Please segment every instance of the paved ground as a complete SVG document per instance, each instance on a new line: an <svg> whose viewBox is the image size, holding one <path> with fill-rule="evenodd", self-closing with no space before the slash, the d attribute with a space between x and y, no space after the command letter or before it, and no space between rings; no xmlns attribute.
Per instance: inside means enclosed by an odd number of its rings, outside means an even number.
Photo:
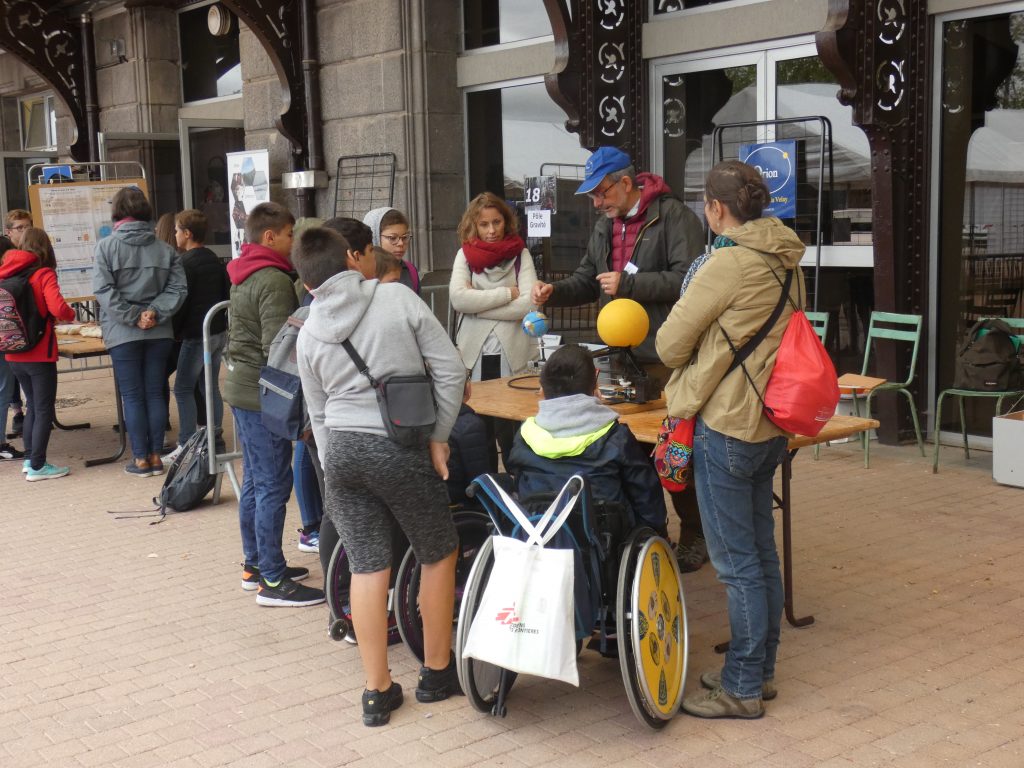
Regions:
<svg viewBox="0 0 1024 768"><path fill-rule="evenodd" d="M60 412L65 421L91 419L93 430L54 435L50 458L74 466L71 478L28 485L14 462L0 465L0 557L5 573L0 625L0 766L292 766L533 765L772 766L1024 766L1024 610L1021 516L1024 491L993 484L987 453L967 464L951 449L937 477L913 449L878 448L867 471L850 445L826 448L816 463L808 450L795 460L795 552L797 613L814 612L817 622L806 629L784 628L778 675L779 695L760 721L709 722L681 715L658 734L639 726L628 706L616 663L583 653L580 689L542 680L517 683L504 721L477 714L462 698L430 706L408 702L385 729L367 730L359 721L360 670L356 648L327 639L325 609L262 609L239 586L239 544L233 499L150 525L144 520L115 520L106 511L144 508L161 482L127 477L119 464L85 470L81 460L112 448L110 380L103 373L88 381L62 380L61 396L82 401ZM690 688L701 670L718 663L711 646L728 635L723 592L709 567L685 578L690 626ZM290 508L285 540L289 560L319 572L318 560L295 549L298 513ZM392 648L393 674L408 690L415 686L415 663L402 648Z"/></svg>

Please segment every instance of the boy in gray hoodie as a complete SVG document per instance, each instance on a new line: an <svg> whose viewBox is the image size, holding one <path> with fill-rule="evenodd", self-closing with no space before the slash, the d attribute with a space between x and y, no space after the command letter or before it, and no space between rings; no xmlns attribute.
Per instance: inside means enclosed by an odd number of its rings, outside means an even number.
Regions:
<svg viewBox="0 0 1024 768"><path fill-rule="evenodd" d="M297 362L314 435L322 456L325 478L325 512L334 524L345 547L352 573L350 596L352 615L367 681L362 700L364 725L384 725L403 700L402 687L391 679L387 658L387 593L392 559L392 533L396 524L406 534L423 568L419 601L424 627L425 663L420 672L415 697L422 702L438 701L460 692L451 649L451 620L454 604L454 573L458 539L449 511L446 488L448 449L447 441L462 400L465 372L459 353L425 303L400 284L382 284L346 267L347 241L333 230L315 229L302 233L292 257L304 285L316 297L296 343ZM421 374L429 366L437 409L436 422L427 447L403 447L388 438L369 378L361 372L341 344L348 339L376 381L384 381L393 376Z"/></svg>

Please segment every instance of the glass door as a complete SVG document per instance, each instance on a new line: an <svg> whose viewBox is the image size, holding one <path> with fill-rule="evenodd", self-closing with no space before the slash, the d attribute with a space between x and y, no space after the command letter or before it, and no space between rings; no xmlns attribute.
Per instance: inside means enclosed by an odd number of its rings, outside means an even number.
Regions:
<svg viewBox="0 0 1024 768"><path fill-rule="evenodd" d="M933 160L936 195L933 256L932 365L935 372L931 403L939 391L953 386L957 347L976 320L987 317L1022 317L1024 285L1024 20L1024 5L1016 3L993 15L992 8L969 15L939 17L936 39L937 94L934 120L938 139ZM986 445L991 434L992 401L970 397L965 405L969 431L980 445ZM949 430L951 439L960 426L955 407L944 408L942 430Z"/></svg>
<svg viewBox="0 0 1024 768"><path fill-rule="evenodd" d="M225 260L231 256L228 187L226 153L245 150L244 122L240 120L221 120L181 118L179 122L181 154L181 175L184 180L184 207L200 209L208 218L207 246Z"/></svg>
<svg viewBox="0 0 1024 768"><path fill-rule="evenodd" d="M117 133L108 132L99 134L99 156L101 161L136 161L144 168L155 220L165 213L176 213L184 208L184 201L180 159L180 144L178 135L173 133Z"/></svg>
<svg viewBox="0 0 1024 768"><path fill-rule="evenodd" d="M13 209L20 209L29 210L28 187L27 175L30 167L37 164L57 163L58 159L56 154L17 152L0 152L0 159L3 165L3 176L0 180L0 212L5 213Z"/></svg>
<svg viewBox="0 0 1024 768"><path fill-rule="evenodd" d="M818 280L808 284L809 300L831 315L829 339L825 343L837 366L845 370L859 370L863 356L863 339L873 305L873 255L871 241L870 155L865 133L852 123L852 109L837 102L835 79L819 60L814 42L793 42L768 50L742 50L726 55L699 58L684 57L652 63L652 82L654 169L703 218L702 194L705 175L719 158L711 143L715 127L736 123L822 116L830 122L832 135L832 196L824 195ZM796 140L797 218L787 220L808 246L803 263L810 281L819 255L817 210L819 161L822 151L821 122L813 120L770 126L729 129L723 134L724 158L737 157L740 144L781 140Z"/></svg>
<svg viewBox="0 0 1024 768"><path fill-rule="evenodd" d="M703 220L703 184L707 173L714 164L712 153L712 132L718 124L762 120L765 113L765 92L758 84L764 79L765 60L761 52L689 60L654 63L651 102L654 107L653 170L664 177L669 187ZM750 140L756 139L751 131Z"/></svg>

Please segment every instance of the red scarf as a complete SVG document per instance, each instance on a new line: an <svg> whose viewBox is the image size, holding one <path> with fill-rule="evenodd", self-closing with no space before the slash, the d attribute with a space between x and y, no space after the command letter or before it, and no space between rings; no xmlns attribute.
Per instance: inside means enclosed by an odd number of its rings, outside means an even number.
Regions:
<svg viewBox="0 0 1024 768"><path fill-rule="evenodd" d="M525 248L525 243L518 234L508 234L502 240L495 242L486 242L476 238L463 242L462 249L468 265L471 271L478 274L487 269L513 259L520 255Z"/></svg>

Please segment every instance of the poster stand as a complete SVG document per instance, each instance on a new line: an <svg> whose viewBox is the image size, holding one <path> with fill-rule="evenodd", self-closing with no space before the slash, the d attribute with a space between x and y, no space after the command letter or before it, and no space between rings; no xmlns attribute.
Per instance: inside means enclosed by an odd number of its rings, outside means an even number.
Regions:
<svg viewBox="0 0 1024 768"><path fill-rule="evenodd" d="M28 169L28 193L33 226L46 230L52 240L57 263L57 274L62 293L68 302L92 301L92 273L96 243L112 231L111 201L116 192L128 186L138 187L149 197L144 167L135 161L102 162L67 164L35 164ZM87 175L89 181L74 181L71 168Z"/></svg>

